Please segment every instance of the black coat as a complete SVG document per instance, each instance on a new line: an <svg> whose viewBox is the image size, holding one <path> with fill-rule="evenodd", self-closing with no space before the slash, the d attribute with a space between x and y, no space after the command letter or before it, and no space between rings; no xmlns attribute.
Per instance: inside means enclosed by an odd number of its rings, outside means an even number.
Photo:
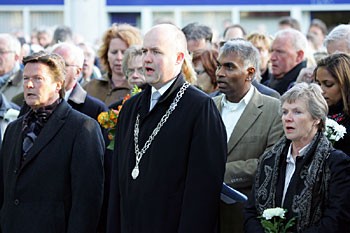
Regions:
<svg viewBox="0 0 350 233"><path fill-rule="evenodd" d="M329 150L320 152L326 155L324 166L321 167L322 171L321 175L313 186L311 207L310 218L315 217L314 211L317 207L321 207L322 211L320 218L315 224L312 224L302 231L304 233L350 233L350 203L349 199L350 191L350 158L344 153L331 147ZM259 188L266 189L265 197L275 197L273 200L277 207L279 206L288 210L286 217L287 221L293 217L297 217L297 221L302 221L305 219L299 219L296 213L298 209L304 208L292 205L294 199L302 195L303 185L308 185L309 183L300 181L301 176L305 177L311 175L311 170L316 168L310 166L310 162L316 159L313 151L305 156L297 157L295 171L290 181L283 204L283 206L281 206L286 173L286 158L289 145L285 145L282 155L273 153L272 156L266 153L261 157L266 159L260 162L258 170L263 174L269 174L270 179L261 179L261 176L257 175L261 181ZM258 217L256 187L253 186L252 192L245 209L245 232L250 233L265 233ZM276 194L270 192L269 186L273 172L266 163L274 163L276 156L281 156L277 167L279 168L277 181L275 185L276 189ZM327 185L323 184L324 176L327 169L330 173L330 178ZM296 223L290 230L297 233ZM303 174L304 166L309 169L307 174Z"/></svg>
<svg viewBox="0 0 350 233"><path fill-rule="evenodd" d="M32 233L44 232L49 233L62 233L66 232L73 233L95 233L102 203L104 174L103 173L103 165L104 143L100 128L95 120L74 110L63 100L54 111L39 134L32 147L28 152L27 159L21 163L22 149L22 131L23 116L9 125L6 131L0 154L1 230L7 233L17 233L21 232Z"/></svg>
<svg viewBox="0 0 350 233"><path fill-rule="evenodd" d="M87 115L96 120L98 116L101 112L108 111L108 109L106 105L100 100L87 94L87 92L77 83L72 92L68 100L68 103L76 110Z"/></svg>
<svg viewBox="0 0 350 233"><path fill-rule="evenodd" d="M293 86L301 70L302 69L306 67L307 63L306 61L303 61L297 65L288 72L281 78L276 78L272 75L270 79L270 80L267 81L266 85L271 88L277 91L282 95L290 88Z"/></svg>
<svg viewBox="0 0 350 233"><path fill-rule="evenodd" d="M147 87L144 91L125 102L118 119L115 150L113 165L110 196L108 210L107 233L187 233L191 232L212 233L217 223L218 209L227 153L226 132L219 113L213 101L204 93L191 86L185 91L176 108L153 141L148 150L143 156L139 165L140 173L135 181L130 175L135 165L134 138L134 126L137 114L140 114L140 129L139 144L141 149L151 133L172 102L184 81L181 75L162 96L153 109L149 112L151 88Z"/></svg>

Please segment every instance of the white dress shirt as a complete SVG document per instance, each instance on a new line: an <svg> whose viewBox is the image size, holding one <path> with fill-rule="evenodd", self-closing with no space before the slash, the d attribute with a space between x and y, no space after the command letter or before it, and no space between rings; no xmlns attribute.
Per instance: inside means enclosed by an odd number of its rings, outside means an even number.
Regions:
<svg viewBox="0 0 350 233"><path fill-rule="evenodd" d="M221 115L226 129L227 135L227 142L228 142L237 123L245 109L252 97L254 92L254 88L252 85L249 90L243 98L237 103L233 103L227 100L225 95L222 99L221 103L222 109Z"/></svg>
<svg viewBox="0 0 350 233"><path fill-rule="evenodd" d="M292 142L289 147L287 156L286 160L287 164L286 168L285 181L282 200L282 205L283 205L286 193L290 183L292 177L295 171L296 166L295 161L292 154ZM308 146L309 144L299 150L299 157L304 155L303 153Z"/></svg>
<svg viewBox="0 0 350 233"><path fill-rule="evenodd" d="M159 92L161 96L159 98L167 91L176 79L175 77L174 79L173 79L167 83L158 90L154 87L152 86L151 92L150 103L150 109L151 111L152 103L152 97L153 93L157 91ZM153 106L154 108L154 105Z"/></svg>
<svg viewBox="0 0 350 233"><path fill-rule="evenodd" d="M71 94L74 88L71 89L67 91L65 91L65 95L64 99L67 101L68 101Z"/></svg>

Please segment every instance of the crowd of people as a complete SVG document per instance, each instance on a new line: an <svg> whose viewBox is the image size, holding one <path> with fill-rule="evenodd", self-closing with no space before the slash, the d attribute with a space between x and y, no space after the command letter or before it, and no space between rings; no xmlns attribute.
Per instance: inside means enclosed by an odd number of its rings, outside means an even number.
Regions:
<svg viewBox="0 0 350 233"><path fill-rule="evenodd" d="M53 32L47 27L40 27L33 33L30 44L8 33L0 33L0 127L1 133L0 168L0 231L8 233L28 232L123 233L262 233L267 232L260 219L265 210L280 207L286 210L285 221L293 220L287 232L350 233L350 134L350 24L341 24L328 31L325 23L318 19L312 20L306 35L301 31L299 21L287 16L279 21L279 29L273 36L260 32L248 32L241 25L233 24L227 27L219 41L214 42L212 28L199 23L191 23L182 28L169 23L156 24L143 35L137 27L124 23L111 25L102 36L98 47L74 38L72 30L66 26L59 26ZM223 183L247 197L247 202L227 203L219 198ZM117 127L103 127L98 121L100 114L112 110ZM339 125L331 133L336 134L339 128L346 133L334 140L326 136L330 119Z"/></svg>

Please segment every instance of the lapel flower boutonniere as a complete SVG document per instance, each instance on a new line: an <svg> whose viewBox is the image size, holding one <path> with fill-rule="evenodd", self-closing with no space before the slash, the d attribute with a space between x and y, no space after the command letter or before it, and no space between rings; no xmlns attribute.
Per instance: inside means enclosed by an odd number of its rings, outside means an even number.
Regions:
<svg viewBox="0 0 350 233"><path fill-rule="evenodd" d="M285 213L288 211L284 209L279 207L275 207L277 208L271 208L264 210L262 216L259 217L262 225L266 233L286 233L288 229L294 225L295 218L290 219L285 225Z"/></svg>
<svg viewBox="0 0 350 233"><path fill-rule="evenodd" d="M338 124L336 121L329 118L326 118L326 128L324 132L325 135L332 144L342 138L343 138L346 132L346 128L342 125Z"/></svg>
<svg viewBox="0 0 350 233"><path fill-rule="evenodd" d="M124 97L121 105L119 105L117 109L110 109L110 110L106 112L102 112L99 114L97 119L100 125L104 128L108 130L108 138L110 141L109 146L108 144L107 149L113 150L114 148L114 144L115 132L119 114L125 102L132 96L142 91L140 88L135 85L131 92L131 96L130 94L128 94Z"/></svg>

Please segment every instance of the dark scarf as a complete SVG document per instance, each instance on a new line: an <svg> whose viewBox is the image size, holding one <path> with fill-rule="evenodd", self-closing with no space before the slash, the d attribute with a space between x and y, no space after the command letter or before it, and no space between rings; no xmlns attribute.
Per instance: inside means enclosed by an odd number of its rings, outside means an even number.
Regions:
<svg viewBox="0 0 350 233"><path fill-rule="evenodd" d="M25 116L23 122L22 126L22 130L23 138L30 137L33 145L35 140L53 112L61 101L61 99L57 99L53 104L43 107L40 108L36 110L31 109ZM25 154L29 149L30 149L32 145L30 145L27 150L23 149Z"/></svg>
<svg viewBox="0 0 350 233"><path fill-rule="evenodd" d="M281 95L283 94L293 85L297 78L302 68L304 68L307 66L307 62L305 61L304 61L300 63L293 68L281 78L276 78L272 75L269 81L268 82L268 86L273 89L274 89L280 93Z"/></svg>
<svg viewBox="0 0 350 233"><path fill-rule="evenodd" d="M303 157L297 160L296 168L286 194L286 202L291 204L286 206L288 208L287 219L289 219L293 216L297 217L296 223L294 227L296 232L300 232L319 221L322 215L325 201L328 199L328 188L330 177L330 170L326 165L326 161L332 148L331 144L321 132L318 132L313 139L307 148ZM272 149L264 154L259 162L256 178L255 189L256 208L260 216L266 208L282 207L280 203L275 201L282 198L275 192L282 193L275 189L282 186L283 190L286 162L286 158L289 146L291 141L283 137ZM280 186L276 185L281 179Z"/></svg>

